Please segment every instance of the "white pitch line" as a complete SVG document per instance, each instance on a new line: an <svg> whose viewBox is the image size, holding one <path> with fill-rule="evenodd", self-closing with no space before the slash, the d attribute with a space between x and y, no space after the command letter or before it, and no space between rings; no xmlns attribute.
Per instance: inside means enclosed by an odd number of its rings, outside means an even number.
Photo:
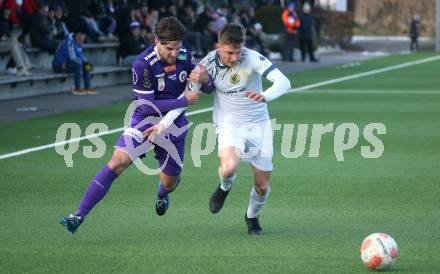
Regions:
<svg viewBox="0 0 440 274"><path fill-rule="evenodd" d="M314 84L308 85L293 89L289 92L298 92L307 90L323 86L332 84L351 80L363 77L374 75L407 67L424 63L440 60L440 55L422 59L415 61L413 61L379 69L369 71L352 75L347 76L334 79L321 82Z"/></svg>
<svg viewBox="0 0 440 274"><path fill-rule="evenodd" d="M347 76L325 81L292 89L288 92L299 92L308 90L323 86L355 79L382 73L424 63L440 60L440 55L431 57L387 67ZM85 136L64 141L31 148L26 149L6 154L0 155L0 160L18 156L59 146L64 145L75 142L79 142L84 140L107 135L122 131L125 129L121 127L104 132ZM214 109L211 106L210 108L206 108L189 112L185 115L190 116L211 111Z"/></svg>
<svg viewBox="0 0 440 274"><path fill-rule="evenodd" d="M384 95L388 94L392 94L405 95L405 94L412 95L419 95L417 94L424 95L432 95L436 94L440 95L440 90L358 90L350 89L344 90L346 89L338 89L334 90L330 89L317 89L313 90L308 90L307 94L308 93L321 94L384 94Z"/></svg>
<svg viewBox="0 0 440 274"><path fill-rule="evenodd" d="M56 147L57 146L63 146L67 144L95 138L101 136L103 136L123 131L125 127L122 127L118 128L103 132L96 134L88 135L81 137L75 138L68 140L45 145L26 149L11 153L0 155L0 160L4 159L18 156L29 153L47 149ZM214 109L212 107L193 111L186 113L186 116L190 116L206 112L212 111Z"/></svg>

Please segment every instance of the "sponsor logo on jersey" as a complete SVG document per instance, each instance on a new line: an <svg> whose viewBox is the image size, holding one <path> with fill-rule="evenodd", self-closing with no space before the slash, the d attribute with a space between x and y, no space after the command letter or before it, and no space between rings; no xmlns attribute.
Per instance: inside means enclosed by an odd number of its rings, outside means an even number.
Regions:
<svg viewBox="0 0 440 274"><path fill-rule="evenodd" d="M169 75L168 78L169 79L173 81L175 81L177 79L177 75L175 74L171 74L173 75Z"/></svg>
<svg viewBox="0 0 440 274"><path fill-rule="evenodd" d="M176 70L176 66L174 63L173 65L169 65L164 67L164 71L167 73L170 73Z"/></svg>
<svg viewBox="0 0 440 274"><path fill-rule="evenodd" d="M158 78L158 89L159 91L163 91L165 88L165 79L163 78Z"/></svg>
<svg viewBox="0 0 440 274"><path fill-rule="evenodd" d="M236 73L234 74L230 77L230 83L234 84L238 84L240 81L240 76Z"/></svg>
<svg viewBox="0 0 440 274"><path fill-rule="evenodd" d="M165 73L163 73L155 75L156 78L161 78L165 77Z"/></svg>
<svg viewBox="0 0 440 274"><path fill-rule="evenodd" d="M221 93L229 95L240 93L244 93L246 90L246 88L241 88L243 89L235 90L225 91L221 91Z"/></svg>
<svg viewBox="0 0 440 274"><path fill-rule="evenodd" d="M151 89L151 83L149 77L149 73L147 69L144 69L143 74L143 87L147 89Z"/></svg>
<svg viewBox="0 0 440 274"><path fill-rule="evenodd" d="M184 83L186 79L187 75L187 72L186 71L182 71L181 73L180 71L179 77L179 81L182 83Z"/></svg>
<svg viewBox="0 0 440 274"><path fill-rule="evenodd" d="M183 61L187 60L187 58L186 54L179 54L177 57L178 60Z"/></svg>
<svg viewBox="0 0 440 274"><path fill-rule="evenodd" d="M261 60L259 61L264 61L266 58L264 56L260 55L259 59Z"/></svg>

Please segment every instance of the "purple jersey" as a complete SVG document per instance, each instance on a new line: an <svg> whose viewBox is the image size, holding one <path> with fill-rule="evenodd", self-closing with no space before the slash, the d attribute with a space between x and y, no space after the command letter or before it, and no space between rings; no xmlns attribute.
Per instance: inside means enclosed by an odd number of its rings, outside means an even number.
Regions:
<svg viewBox="0 0 440 274"><path fill-rule="evenodd" d="M141 120L149 116L163 116L169 111L177 108L184 107L188 105L187 99L183 96L188 76L195 67L195 62L191 54L185 48L181 48L175 64L167 64L159 59L158 54L155 49L154 44L141 53L133 63L132 70L134 100L143 99L152 103L157 109L148 104L143 104L137 107L133 116L133 120ZM179 117L175 119L175 124L179 128L187 124L187 120L183 112Z"/></svg>

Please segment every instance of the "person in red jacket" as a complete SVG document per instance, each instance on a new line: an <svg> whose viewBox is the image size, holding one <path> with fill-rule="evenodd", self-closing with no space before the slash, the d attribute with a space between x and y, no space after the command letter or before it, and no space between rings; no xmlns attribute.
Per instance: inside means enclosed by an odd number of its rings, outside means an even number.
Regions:
<svg viewBox="0 0 440 274"><path fill-rule="evenodd" d="M300 21L295 11L295 4L292 2L287 5L282 14L282 21L284 25L286 30L285 41L283 49L283 55L282 57L283 61L294 61L294 47L296 39L297 31L300 25Z"/></svg>
<svg viewBox="0 0 440 274"><path fill-rule="evenodd" d="M18 36L18 41L25 45L27 45L26 41L25 40L25 36L29 34L30 26L32 18L32 17L37 10L38 10L38 6L36 0L23 0L23 2L21 8L22 12L21 17L22 29L23 27L22 33Z"/></svg>
<svg viewBox="0 0 440 274"><path fill-rule="evenodd" d="M9 9L11 12L11 14L9 18L9 22L14 25L21 25L21 21L18 15L21 13L21 4L19 5L16 0L5 0L4 3L4 8Z"/></svg>

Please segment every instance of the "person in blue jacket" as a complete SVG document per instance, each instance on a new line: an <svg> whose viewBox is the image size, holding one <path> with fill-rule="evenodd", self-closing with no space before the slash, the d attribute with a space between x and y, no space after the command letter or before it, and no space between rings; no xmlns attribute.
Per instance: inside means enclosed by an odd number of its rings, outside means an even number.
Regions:
<svg viewBox="0 0 440 274"><path fill-rule="evenodd" d="M86 35L81 32L76 32L78 33L68 35L64 41L60 44L55 53L54 58L52 63L52 67L55 73L74 73L74 88L72 93L76 95L97 94L96 89L91 88L91 76L90 72L93 70L93 66L88 62L82 51L83 50L82 46L85 41ZM81 77L83 80L84 86L81 85Z"/></svg>

